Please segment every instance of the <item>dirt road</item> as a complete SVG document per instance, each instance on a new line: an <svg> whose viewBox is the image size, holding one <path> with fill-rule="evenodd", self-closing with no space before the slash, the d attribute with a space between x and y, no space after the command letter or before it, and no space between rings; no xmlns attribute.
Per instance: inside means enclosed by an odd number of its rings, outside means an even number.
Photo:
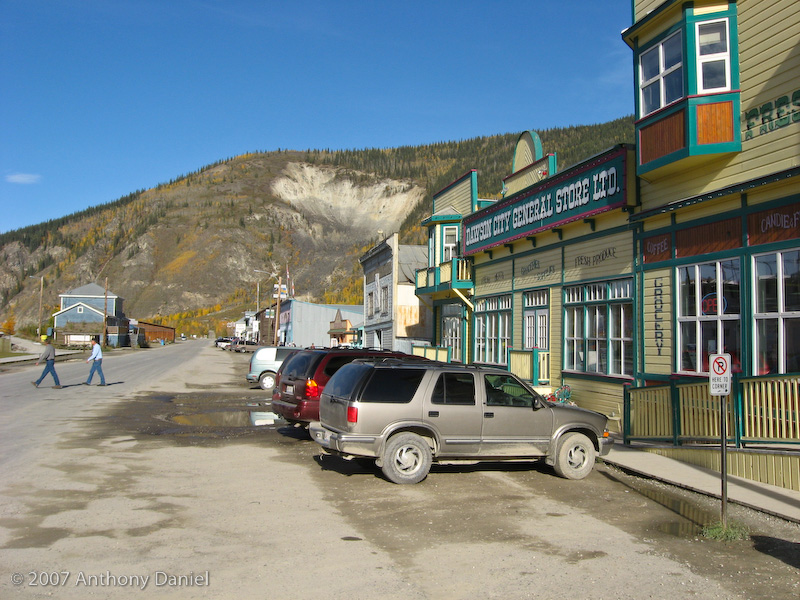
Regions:
<svg viewBox="0 0 800 600"><path fill-rule="evenodd" d="M100 398L80 387L66 389L83 408L71 418L44 426L45 438L30 430L39 450L27 464L11 460L0 486L0 598L141 598L151 594L172 598L310 598L347 599L602 598L796 599L800 594L800 531L797 526L734 507L732 517L747 523L755 533L749 542L717 543L699 538L696 524L717 509L709 500L629 476L603 464L582 482L563 481L542 465L439 467L419 486L397 486L384 481L375 468L319 456L315 446L302 432L280 425L251 426L251 413L269 411L263 392L244 383L247 358L195 342L192 358L127 392L121 387ZM158 349L168 361L172 349ZM15 453L0 441L3 453Z"/></svg>

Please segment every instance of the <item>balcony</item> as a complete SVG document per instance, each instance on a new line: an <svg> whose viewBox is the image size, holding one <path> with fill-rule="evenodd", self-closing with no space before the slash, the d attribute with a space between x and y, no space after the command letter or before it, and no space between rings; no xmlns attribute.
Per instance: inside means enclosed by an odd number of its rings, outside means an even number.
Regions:
<svg viewBox="0 0 800 600"><path fill-rule="evenodd" d="M472 277L472 267L470 259L454 258L435 267L430 267L416 270L416 294L431 294L452 289L472 289L474 285Z"/></svg>

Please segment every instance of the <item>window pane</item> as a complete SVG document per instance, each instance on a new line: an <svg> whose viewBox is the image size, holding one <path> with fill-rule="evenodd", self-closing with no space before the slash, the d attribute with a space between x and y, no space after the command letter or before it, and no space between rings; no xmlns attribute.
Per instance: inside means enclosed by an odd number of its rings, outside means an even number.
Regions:
<svg viewBox="0 0 800 600"><path fill-rule="evenodd" d="M709 354L714 354L719 353L719 349L717 337L717 321L704 321L700 323L700 333L701 337L700 344L702 355L702 372L708 372L708 358Z"/></svg>
<svg viewBox="0 0 800 600"><path fill-rule="evenodd" d="M681 338L681 364L680 369L684 371L697 371L697 354L696 331L695 322L685 322L680 324Z"/></svg>
<svg viewBox="0 0 800 600"><path fill-rule="evenodd" d="M665 95L665 105L675 101L683 97L683 81L682 68L678 68L664 77Z"/></svg>
<svg viewBox="0 0 800 600"><path fill-rule="evenodd" d="M704 62L701 67L702 71L702 86L703 90L709 90L727 87L727 69L725 60Z"/></svg>
<svg viewBox="0 0 800 600"><path fill-rule="evenodd" d="M736 315L740 314L740 269L738 260L731 260L720 262L722 281L722 287L723 301L721 309L721 314L732 315Z"/></svg>
<svg viewBox="0 0 800 600"><path fill-rule="evenodd" d="M719 314L718 309L716 263L699 265L700 275L701 313L704 315L711 316Z"/></svg>
<svg viewBox="0 0 800 600"><path fill-rule="evenodd" d="M679 316L696 316L696 299L695 276L695 271L694 267L684 267L679 269L680 287L680 299Z"/></svg>
<svg viewBox="0 0 800 600"><path fill-rule="evenodd" d="M779 372L778 353L778 319L758 319L756 323L757 346L756 351L756 374L763 375Z"/></svg>
<svg viewBox="0 0 800 600"><path fill-rule="evenodd" d="M624 374L631 375L633 374L633 341L627 341L623 343L624 355Z"/></svg>
<svg viewBox="0 0 800 600"><path fill-rule="evenodd" d="M740 320L725 320L723 323L723 351L731 355L731 366L733 372L742 372L741 366L740 329Z"/></svg>
<svg viewBox="0 0 800 600"><path fill-rule="evenodd" d="M713 23L701 24L698 27L698 43L701 56L727 52L728 47L727 42L727 31L726 22L721 21Z"/></svg>
<svg viewBox="0 0 800 600"><path fill-rule="evenodd" d="M660 108L660 81L655 81L655 82L647 86L642 89L642 105L643 114L648 114Z"/></svg>
<svg viewBox="0 0 800 600"><path fill-rule="evenodd" d="M565 369L575 369L575 340L567 340L566 344L565 363Z"/></svg>
<svg viewBox="0 0 800 600"><path fill-rule="evenodd" d="M755 258L756 282L756 313L773 313L778 311L777 272L777 264L776 255L760 256Z"/></svg>
<svg viewBox="0 0 800 600"><path fill-rule="evenodd" d="M659 56L658 52L659 48L656 47L641 55L641 64L642 80L647 81L657 76L660 72L659 63Z"/></svg>
<svg viewBox="0 0 800 600"><path fill-rule="evenodd" d="M785 372L790 373L800 372L800 318L785 319L785 335L784 333L786 352L786 368Z"/></svg>
<svg viewBox="0 0 800 600"><path fill-rule="evenodd" d="M800 251L783 252L783 279L785 299L784 311L796 311L800 310Z"/></svg>
<svg viewBox="0 0 800 600"><path fill-rule="evenodd" d="M665 71L676 65L682 63L682 37L679 35L675 35L664 41L663 45L664 61L664 69Z"/></svg>
<svg viewBox="0 0 800 600"><path fill-rule="evenodd" d="M623 315L622 319L623 325L623 338L630 340L633 338L633 314L632 305L624 305L628 309L623 311Z"/></svg>

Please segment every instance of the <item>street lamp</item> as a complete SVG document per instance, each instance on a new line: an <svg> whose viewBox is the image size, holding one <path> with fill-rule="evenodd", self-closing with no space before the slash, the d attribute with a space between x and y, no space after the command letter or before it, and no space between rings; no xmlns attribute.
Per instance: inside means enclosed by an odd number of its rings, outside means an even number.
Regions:
<svg viewBox="0 0 800 600"><path fill-rule="evenodd" d="M43 280L44 280L43 276L40 276L40 284L39 305L38 320L37 335L41 337L42 311L43 289ZM36 279L36 276L27 276L32 279Z"/></svg>

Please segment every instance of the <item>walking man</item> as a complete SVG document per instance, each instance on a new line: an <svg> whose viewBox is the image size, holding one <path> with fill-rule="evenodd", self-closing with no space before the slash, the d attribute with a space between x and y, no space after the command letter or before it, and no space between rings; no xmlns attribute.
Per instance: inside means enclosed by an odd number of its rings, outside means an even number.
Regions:
<svg viewBox="0 0 800 600"><path fill-rule="evenodd" d="M50 338L48 337L43 351L35 364L38 366L40 362L45 361L45 367L40 377L32 383L37 388L48 373L51 374L55 382L54 389L61 389L60 381L54 367L55 359L55 350Z"/></svg>
<svg viewBox="0 0 800 600"><path fill-rule="evenodd" d="M99 373L100 381L100 386L105 386L106 384L102 368L102 349L96 338L92 338L91 342L92 346L92 351L87 363L91 362L91 366L88 378L84 385L90 385L95 372Z"/></svg>

